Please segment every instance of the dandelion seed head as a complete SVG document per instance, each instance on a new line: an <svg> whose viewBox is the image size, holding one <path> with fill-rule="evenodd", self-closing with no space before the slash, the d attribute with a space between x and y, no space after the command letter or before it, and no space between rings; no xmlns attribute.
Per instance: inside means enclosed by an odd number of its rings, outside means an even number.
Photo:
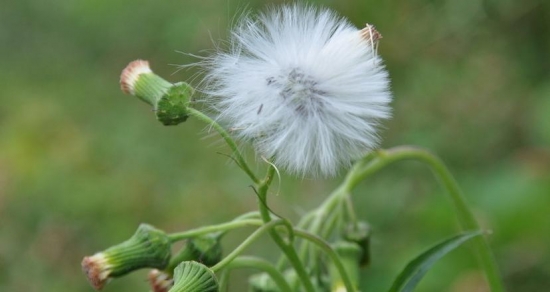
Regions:
<svg viewBox="0 0 550 292"><path fill-rule="evenodd" d="M376 131L380 121L389 117L391 96L388 75L373 45L381 37L371 25L361 31L328 9L320 9L302 5L291 5L278 8L257 16L246 15L232 31L228 50L219 50L203 61L207 72L203 91L208 95L207 102L214 108L218 120L228 128L237 129L234 133L240 139L251 142L260 156L267 157L276 165L294 174L305 176L332 176L376 147L379 141Z"/></svg>

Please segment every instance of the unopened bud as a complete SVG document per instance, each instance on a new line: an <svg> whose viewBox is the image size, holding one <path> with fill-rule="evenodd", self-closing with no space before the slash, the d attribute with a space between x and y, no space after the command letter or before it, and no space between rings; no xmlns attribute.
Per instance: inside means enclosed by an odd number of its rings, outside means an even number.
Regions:
<svg viewBox="0 0 550 292"><path fill-rule="evenodd" d="M194 90L189 84L182 82L174 84L170 83L154 73L150 68L148 61L141 60L137 60L130 63L122 72L120 79L121 88L124 93L136 96L147 103L152 105L158 120L165 125L176 125L187 120L189 103Z"/></svg>
<svg viewBox="0 0 550 292"><path fill-rule="evenodd" d="M218 282L214 273L206 266L200 263L192 261L187 261L179 264L174 271L174 286L168 292L215 292L219 291Z"/></svg>
<svg viewBox="0 0 550 292"><path fill-rule="evenodd" d="M171 251L171 246L169 238L164 232L146 224L141 224L133 236L126 241L89 257L85 257L82 262L82 268L92 286L98 290L102 289L109 279L119 277L138 269L143 268L152 268L163 269L169 262Z"/></svg>

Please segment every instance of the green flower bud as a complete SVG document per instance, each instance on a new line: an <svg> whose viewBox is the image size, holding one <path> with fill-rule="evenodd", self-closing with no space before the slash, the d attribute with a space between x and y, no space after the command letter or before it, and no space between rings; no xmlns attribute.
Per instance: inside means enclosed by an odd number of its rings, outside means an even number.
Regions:
<svg viewBox="0 0 550 292"><path fill-rule="evenodd" d="M170 272L183 261L197 261L209 267L213 266L222 260L222 249L219 236L210 235L189 239L181 251L172 258L166 270Z"/></svg>
<svg viewBox="0 0 550 292"><path fill-rule="evenodd" d="M182 82L174 84L170 83L154 73L150 68L148 62L143 60L137 60L132 62L123 70L120 80L121 88L124 93L136 96L148 104L152 105L158 120L165 125L176 125L187 120L189 103L194 90L189 84Z"/></svg>
<svg viewBox="0 0 550 292"><path fill-rule="evenodd" d="M344 233L344 238L349 241L357 243L361 248L362 252L361 253L360 260L359 262L362 267L367 266L370 262L370 243L371 229L369 224L363 221L361 221L355 224L350 224L346 229Z"/></svg>
<svg viewBox="0 0 550 292"><path fill-rule="evenodd" d="M340 259L348 276L350 277L351 281L356 288L359 284L359 262L361 254L361 247L357 244L352 242L346 241L340 241L335 243L333 247L335 251L340 257ZM336 267L333 262L330 262L328 268L332 285L331 291L335 292L338 291L346 291L339 271Z"/></svg>
<svg viewBox="0 0 550 292"><path fill-rule="evenodd" d="M179 264L174 271L174 286L168 292L215 292L219 291L218 283L215 274L207 267L197 262L191 261L187 261Z"/></svg>
<svg viewBox="0 0 550 292"><path fill-rule="evenodd" d="M169 262L171 251L171 244L169 238L164 232L146 224L141 224L133 236L123 243L113 246L106 250L84 258L82 262L82 268L92 286L98 290L102 289L109 279L119 277L138 269L148 267L162 269L166 267Z"/></svg>

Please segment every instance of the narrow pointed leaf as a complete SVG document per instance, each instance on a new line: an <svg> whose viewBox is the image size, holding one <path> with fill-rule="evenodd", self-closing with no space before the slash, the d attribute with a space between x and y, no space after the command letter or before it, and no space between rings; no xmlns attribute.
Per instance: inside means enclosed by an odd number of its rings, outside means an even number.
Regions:
<svg viewBox="0 0 550 292"><path fill-rule="evenodd" d="M422 278L435 263L444 256L461 245L465 242L484 233L481 231L475 231L471 232L463 233L445 240L432 247L410 262L399 275L388 292L410 292L414 290Z"/></svg>

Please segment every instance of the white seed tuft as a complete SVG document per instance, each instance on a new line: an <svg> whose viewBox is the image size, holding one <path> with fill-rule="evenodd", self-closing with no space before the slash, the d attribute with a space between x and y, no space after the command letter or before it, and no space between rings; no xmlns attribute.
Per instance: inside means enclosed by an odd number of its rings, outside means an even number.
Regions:
<svg viewBox="0 0 550 292"><path fill-rule="evenodd" d="M232 31L230 45L227 51L220 50L203 61L207 74L203 91L209 96L207 101L216 111L217 119L228 128L239 130L233 131L237 138L251 142L260 156L271 158L274 164L292 173L304 176L331 176L366 154L378 145L377 127L380 120L389 118L391 97L388 75L374 46L380 35L370 26L361 31L329 10L300 5L289 5L255 16L245 16Z"/></svg>

